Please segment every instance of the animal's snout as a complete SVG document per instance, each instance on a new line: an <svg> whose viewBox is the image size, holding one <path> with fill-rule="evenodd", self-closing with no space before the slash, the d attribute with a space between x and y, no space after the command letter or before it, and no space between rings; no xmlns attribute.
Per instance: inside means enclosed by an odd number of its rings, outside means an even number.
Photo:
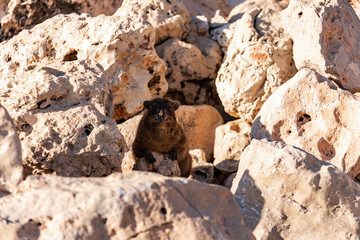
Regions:
<svg viewBox="0 0 360 240"><path fill-rule="evenodd" d="M167 118L165 113L164 110L160 110L157 115L155 119L155 120L159 122L163 122L168 121L168 118Z"/></svg>

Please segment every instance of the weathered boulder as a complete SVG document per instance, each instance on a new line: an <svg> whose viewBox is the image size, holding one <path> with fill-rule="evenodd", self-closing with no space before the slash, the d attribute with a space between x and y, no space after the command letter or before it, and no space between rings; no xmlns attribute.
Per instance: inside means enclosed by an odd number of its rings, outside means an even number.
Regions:
<svg viewBox="0 0 360 240"><path fill-rule="evenodd" d="M219 125L223 124L223 120L221 116L217 110L213 107L208 105L190 106L183 105L176 111L176 115L180 124L183 128L187 138L188 146L189 151L196 149L202 149L205 153L207 163L208 162L212 162L214 145L215 137L215 130Z"/></svg>
<svg viewBox="0 0 360 240"><path fill-rule="evenodd" d="M245 121L251 122L267 98L282 84L292 77L297 72L292 57L292 46L291 39L284 33L282 28L275 25L276 14L269 10L255 9L245 14L237 23L234 34L228 48L222 64L217 76L216 83L217 90L226 112ZM256 25L253 24L256 19Z"/></svg>
<svg viewBox="0 0 360 240"><path fill-rule="evenodd" d="M36 26L30 30L25 30L8 41L0 44L0 79L10 78L50 59L56 61L66 61L90 59L95 60L101 64L110 83L114 95L115 113L115 119L128 118L141 110L143 101L159 96L163 96L167 90L167 83L165 79L165 73L166 67L164 63L157 55L154 48L155 40L155 30L151 25L144 23L144 19L135 13L129 11L128 4L121 8L112 16L99 15L97 18L84 15L71 14L67 15L58 15Z"/></svg>
<svg viewBox="0 0 360 240"><path fill-rule="evenodd" d="M0 14L0 22L1 28L0 37L0 41L8 39L17 34L24 29L28 29L60 13L66 14L73 13L88 13L93 16L96 16L100 14L111 15L121 6L122 0L105 0L101 1L93 0L54 0L50 1L46 0L9 0L4 9L4 14Z"/></svg>
<svg viewBox="0 0 360 240"><path fill-rule="evenodd" d="M220 14L221 16L226 17L229 13L231 9L231 7L228 2L227 0L199 0L195 1L189 0L181 0L184 4L185 6L188 10L191 16L203 16L208 19L206 20L209 22L217 15L215 14ZM216 12L218 11L219 13Z"/></svg>
<svg viewBox="0 0 360 240"><path fill-rule="evenodd" d="M347 173L350 177L355 178L360 172L360 150L356 141L360 136L360 121L357 113L360 108L360 99L354 95L347 91L342 90L329 80L313 70L307 69L302 69L290 80L276 91L266 102L263 106L252 126L251 138L260 139L265 138L283 142L298 147L314 155L318 158L331 163Z"/></svg>
<svg viewBox="0 0 360 240"><path fill-rule="evenodd" d="M244 149L250 144L251 138L250 136L251 132L251 125L241 120L235 120L222 125L217 127L215 133L214 156L214 166L221 171L230 173L237 171L241 154Z"/></svg>
<svg viewBox="0 0 360 240"><path fill-rule="evenodd" d="M236 201L244 217L246 225L250 228L257 239L294 239L298 240L317 239L359 239L360 233L360 187L342 171L331 164L319 160L312 155L298 148L279 142L273 142L261 141L254 139L242 154L238 172L231 189L235 196Z"/></svg>
<svg viewBox="0 0 360 240"><path fill-rule="evenodd" d="M0 190L12 191L22 179L23 169L21 154L21 146L18 135L15 128L14 124L10 116L6 110L0 104Z"/></svg>
<svg viewBox="0 0 360 240"><path fill-rule="evenodd" d="M193 179L197 180L201 182L211 183L215 183L214 166L212 163L208 163L206 159L206 155L203 149L194 149L189 151L189 153L192 159L192 169L190 178Z"/></svg>
<svg viewBox="0 0 360 240"><path fill-rule="evenodd" d="M169 38L178 38L182 39L187 34L190 29L189 25L190 21L190 16L188 10L184 6L180 0L145 0L141 1L135 0L124 0L118 14L124 16L133 15L140 16L145 22L149 23L154 27L156 34L156 42L157 44Z"/></svg>
<svg viewBox="0 0 360 240"><path fill-rule="evenodd" d="M353 8L357 16L360 17L360 1L358 0L350 0L349 2Z"/></svg>
<svg viewBox="0 0 360 240"><path fill-rule="evenodd" d="M323 75L333 80L343 88L353 92L360 91L360 51L360 43L358 40L360 37L360 21L350 4L348 0L333 0L329 1L317 0L313 1L291 0L287 9L282 12L282 19L285 30L290 34L294 44L293 51L295 64L298 69L306 67L314 69Z"/></svg>
<svg viewBox="0 0 360 240"><path fill-rule="evenodd" d="M194 44L184 42L176 38L170 39L155 48L158 54L166 63L167 67L166 76L169 86L169 92L181 92L187 104L194 104L199 99L201 99L201 85L203 81L213 80L216 78L217 70L220 65L222 57L220 47L213 41L207 38L197 36L194 40Z"/></svg>
<svg viewBox="0 0 360 240"><path fill-rule="evenodd" d="M231 9L230 13L228 14L227 18L230 23L234 22L242 17L244 13L251 10L255 8L259 8L264 9L262 10L269 9L275 11L280 11L284 9L288 6L288 2L285 0L260 0L262 1L256 0L245 0L247 1L242 1Z"/></svg>
<svg viewBox="0 0 360 240"><path fill-rule="evenodd" d="M109 174L116 170L121 171L121 162L126 146L122 136L116 127L116 123L111 118L113 114L113 105L108 82L105 78L102 67L94 61L76 61L68 62L48 62L42 66L37 66L13 77L4 79L0 83L0 103L7 108L13 119L21 140L23 155L23 162L26 168L26 175L32 173L55 172L60 175L69 176L101 176Z"/></svg>
<svg viewBox="0 0 360 240"><path fill-rule="evenodd" d="M48 175L44 176L30 176L19 187L16 193L0 198L0 230L2 239L73 239L77 238L92 239L186 239L236 239L243 240L254 239L253 235L243 224L243 219L230 192L223 187L210 185L182 178L168 178L155 174L135 172L126 174L113 174L105 178L66 178Z"/></svg>

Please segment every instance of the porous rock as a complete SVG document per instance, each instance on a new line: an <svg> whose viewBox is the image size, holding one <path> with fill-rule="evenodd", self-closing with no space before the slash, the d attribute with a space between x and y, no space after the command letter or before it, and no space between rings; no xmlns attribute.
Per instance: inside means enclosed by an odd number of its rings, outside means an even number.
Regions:
<svg viewBox="0 0 360 240"><path fill-rule="evenodd" d="M236 24L235 32L229 45L216 79L216 85L219 96L224 106L226 112L245 121L251 122L267 98L282 84L292 77L297 72L292 57L292 46L291 39L284 33L282 28L272 24L276 22L276 14L269 10L254 9L246 13ZM256 26L253 25L256 19Z"/></svg>
<svg viewBox="0 0 360 240"><path fill-rule="evenodd" d="M173 38L156 47L156 51L161 58L166 62L167 67L166 76L169 86L169 91L181 91L184 87L185 81L198 81L208 79L215 79L217 68L219 67L221 60L220 48L215 43L215 48L209 43L206 40L202 39L204 44L197 44L203 46L203 52L196 45L187 43L175 38ZM206 45L210 46L207 49Z"/></svg>
<svg viewBox="0 0 360 240"><path fill-rule="evenodd" d="M73 239L77 238L92 239L189 239L236 239L243 240L254 239L253 235L243 224L243 219L229 190L219 186L212 186L182 178L168 178L158 175L147 173L134 172L126 174L116 174L103 178L65 178L51 175L39 176L30 176L19 187L16 193L0 198L0 225L1 237L5 239Z"/></svg>
<svg viewBox="0 0 360 240"><path fill-rule="evenodd" d="M22 179L23 170L21 154L21 146L18 135L15 128L14 124L10 116L5 108L0 105L0 190L12 191Z"/></svg>
<svg viewBox="0 0 360 240"><path fill-rule="evenodd" d="M339 88L329 80L315 71L308 69L302 69L290 80L278 89L266 102L263 106L252 126L251 138L260 139L265 138L283 142L300 148L314 155L321 160L328 161L347 173L351 178L355 178L360 172L360 150L356 141L360 136L360 123L359 119L360 99L349 92Z"/></svg>
<svg viewBox="0 0 360 240"><path fill-rule="evenodd" d="M116 123L111 118L113 114L113 105L109 85L103 73L103 68L94 61L73 61L71 62L47 62L45 66L39 66L10 78L5 79L0 82L0 103L9 109L9 113L13 119L21 140L23 155L23 162L27 170L26 174L55 172L59 175L70 176L101 176L109 174L116 170L121 171L121 162L126 146L122 136L116 127Z"/></svg>
<svg viewBox="0 0 360 240"><path fill-rule="evenodd" d="M178 0L173 0L169 1L165 0L145 0L141 1L135 0L124 0L122 5L119 11L119 15L125 16L129 15L130 11L131 15L137 15L141 17L144 21L150 23L154 27L156 34L156 42L157 44L169 38L179 38L181 39L186 36L186 35L190 29L189 25L190 21L190 16L188 10L184 6L182 2Z"/></svg>
<svg viewBox="0 0 360 240"><path fill-rule="evenodd" d="M183 128L187 139L187 143L189 151L196 149L202 149L205 153L207 163L208 162L212 162L215 137L215 130L217 126L223 124L223 120L221 116L217 110L213 107L208 105L204 105L192 106L183 105L176 111L176 115L180 124Z"/></svg>
<svg viewBox="0 0 360 240"><path fill-rule="evenodd" d="M8 39L17 34L24 29L28 29L58 14L80 13L88 13L93 16L96 16L100 14L111 15L121 6L122 0L105 0L101 1L91 0L54 0L50 1L46 0L9 0L4 9L4 13L0 15L1 24L0 41Z"/></svg>
<svg viewBox="0 0 360 240"><path fill-rule="evenodd" d="M231 7L228 2L227 0L199 0L195 1L191 0L181 0L184 4L185 6L188 10L191 16L197 16L201 15L207 18L208 21L210 22L212 18L213 18L218 14L221 16L226 17L229 13L231 9ZM216 12L218 11L219 13Z"/></svg>
<svg viewBox="0 0 360 240"><path fill-rule="evenodd" d="M279 142L274 142L261 141L254 139L242 154L238 172L231 189L235 196L236 201L244 217L246 225L250 228L257 239L294 239L298 240L313 239L359 239L360 228L359 224L360 216L360 187L342 171L331 164L320 160L308 153L298 148Z"/></svg>
<svg viewBox="0 0 360 240"><path fill-rule="evenodd" d="M250 144L251 138L250 136L251 132L251 125L241 120L235 120L222 125L217 127L215 133L214 156L214 166L221 171L230 173L237 171L242 151Z"/></svg>
<svg viewBox="0 0 360 240"><path fill-rule="evenodd" d="M329 1L317 0L313 1L291 0L287 9L282 12L282 19L284 27L293 40L294 44L293 51L295 64L298 69L306 67L314 69L323 75L334 80L343 88L353 92L360 91L360 51L360 43L358 40L360 37L360 21L350 4L348 0L333 0Z"/></svg>
<svg viewBox="0 0 360 240"><path fill-rule="evenodd" d="M288 2L284 0L245 0L247 1L242 1L231 9L231 10L227 17L228 22L232 23L241 18L245 12L249 11L255 8L259 8L264 9L262 10L269 9L275 11L280 11L284 9L288 6Z"/></svg>
<svg viewBox="0 0 360 240"><path fill-rule="evenodd" d="M210 183L215 183L214 168L213 164L206 161L206 156L204 150L200 149L194 149L189 151L192 161L191 179L193 179L197 180L201 182Z"/></svg>
<svg viewBox="0 0 360 240"><path fill-rule="evenodd" d="M121 7L113 16L100 15L96 18L85 15L70 14L66 15L58 15L36 26L30 30L25 30L8 41L0 44L0 75L1 79L14 77L22 72L42 64L50 59L54 61L68 61L90 59L94 60L101 64L104 69L104 73L109 82L114 95L115 113L115 119L128 118L141 110L143 101L158 96L163 96L167 90L167 83L165 79L165 73L166 67L164 63L157 55L154 48L155 40L155 31L152 26L144 22L143 18L129 11L126 16Z"/></svg>

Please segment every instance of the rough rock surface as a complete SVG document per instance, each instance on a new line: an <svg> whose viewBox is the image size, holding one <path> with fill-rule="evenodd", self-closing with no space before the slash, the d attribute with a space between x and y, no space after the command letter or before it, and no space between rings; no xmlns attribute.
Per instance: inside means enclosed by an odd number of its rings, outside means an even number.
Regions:
<svg viewBox="0 0 360 240"><path fill-rule="evenodd" d="M167 68L166 75L170 90L176 90L180 91L183 87L184 81L194 80L215 79L216 73L217 68L221 61L221 55L217 50L217 58L210 56L203 55L201 50L197 47L195 45L184 42L176 38L168 40L162 44L157 46L156 48L158 55L167 63Z"/></svg>
<svg viewBox="0 0 360 240"><path fill-rule="evenodd" d="M73 239L77 238L88 239L182 239L236 239L243 240L254 239L253 235L243 224L243 220L230 191L222 187L209 185L181 178L167 178L159 175L146 173L131 173L127 174L114 174L105 178L66 178L48 175L44 176L30 176L19 187L16 193L0 198L0 224L1 238L8 239Z"/></svg>
<svg viewBox="0 0 360 240"><path fill-rule="evenodd" d="M103 73L102 67L94 61L73 61L71 62L47 62L46 66L38 66L21 74L9 79L5 79L0 82L0 103L9 109L9 113L14 120L22 144L23 162L27 170L27 174L42 172L55 172L60 175L71 176L100 176L109 174L115 170L121 170L121 162L126 146L122 136L116 127L116 123L112 120L113 108L110 89Z"/></svg>
<svg viewBox="0 0 360 240"><path fill-rule="evenodd" d="M127 118L141 110L143 101L158 96L163 96L167 90L167 83L165 79L165 73L166 67L164 63L157 55L154 48L155 40L155 30L151 25L144 23L144 19L132 12L127 12L128 8L121 8L112 16L101 15L97 17L73 14L65 15L58 15L36 26L29 31L25 30L8 41L0 44L0 78L8 78L32 68L37 65L42 65L44 61L51 59L69 61L76 60L92 59L101 64L110 83L114 96L114 101L116 114L115 119Z"/></svg>
<svg viewBox="0 0 360 240"><path fill-rule="evenodd" d="M242 154L238 172L231 189L234 194L240 210L243 214L246 225L252 230L257 239L295 239L299 240L312 239L359 239L360 229L359 223L360 219L360 186L343 172L331 164L320 160L300 149L280 142L270 142L253 140Z"/></svg>
<svg viewBox="0 0 360 240"><path fill-rule="evenodd" d="M281 87L266 101L253 124L251 136L257 139L266 138L284 142L291 145L298 147L314 155L318 158L331 163L347 173L350 177L355 178L360 172L360 151L357 142L360 136L360 121L359 119L360 99L349 92L339 88L333 83L313 70L305 69L301 69L294 77Z"/></svg>
<svg viewBox="0 0 360 240"><path fill-rule="evenodd" d="M229 13L231 9L231 7L228 2L227 0L195 0L197 1L189 0L181 0L184 4L187 9L188 9L191 16L197 16L201 15L207 18L208 21L210 22L212 18L216 17L217 11L218 11L221 16L226 17Z"/></svg>
<svg viewBox="0 0 360 240"><path fill-rule="evenodd" d="M250 143L251 139L250 135L251 131L251 125L241 120L236 120L227 123L216 128L215 136L214 153L214 166L221 171L226 172L236 172L238 168L240 157L242 152Z"/></svg>
<svg viewBox="0 0 360 240"><path fill-rule="evenodd" d="M201 182L211 183L215 183L214 168L213 164L206 161L206 155L203 149L194 149L189 151L189 153L192 159L192 169L190 178L193 179L197 180Z"/></svg>
<svg viewBox="0 0 360 240"><path fill-rule="evenodd" d="M93 16L96 16L100 14L111 15L121 6L122 0L105 0L101 1L91 0L51 0L53 1L45 0L9 0L4 10L4 15L0 15L1 24L0 41L8 39L15 35L24 29L28 29L60 13L66 14L73 13L88 13Z"/></svg>
<svg viewBox="0 0 360 240"><path fill-rule="evenodd" d="M283 0L245 0L240 3L232 8L230 13L228 14L227 18L230 23L234 22L242 17L244 13L251 10L255 8L268 9L275 11L280 11L284 9L288 6L288 2Z"/></svg>
<svg viewBox="0 0 360 240"><path fill-rule="evenodd" d="M329 1L317 0L313 1L291 0L287 9L282 12L282 18L286 31L289 32L294 42L293 50L296 67L299 69L306 67L315 69L321 74L336 81L343 88L353 92L360 91L360 51L360 43L358 40L360 37L360 21L348 1L349 0L333 0Z"/></svg>
<svg viewBox="0 0 360 240"><path fill-rule="evenodd" d="M292 77L297 72L292 57L292 46L291 39L284 33L282 28L271 24L275 23L276 15L270 11L254 9L243 16L236 25L235 32L228 48L216 80L216 86L221 100L227 113L242 120L251 122L267 98L282 84ZM253 25L256 19L256 26Z"/></svg>
<svg viewBox="0 0 360 240"><path fill-rule="evenodd" d="M201 149L205 152L206 160L207 162L211 162L213 157L213 153L215 137L215 130L219 125L223 124L223 120L221 116L217 110L213 107L208 105L200 105L198 106L180 106L178 110L176 111L176 115L180 124L183 128L187 138L188 146L189 151L196 149Z"/></svg>
<svg viewBox="0 0 360 240"><path fill-rule="evenodd" d="M182 39L187 34L190 29L189 22L190 24L190 16L188 10L184 6L182 2L178 0L145 0L141 1L135 0L124 0L122 5L119 11L120 11L119 15L125 16L132 15L140 16L144 21L150 23L154 27L156 34L156 42L157 44L169 38L178 38Z"/></svg>
<svg viewBox="0 0 360 240"><path fill-rule="evenodd" d="M358 0L350 0L349 2L353 8L357 16L360 18L360 1Z"/></svg>
<svg viewBox="0 0 360 240"><path fill-rule="evenodd" d="M12 191L22 179L23 169L22 165L21 150L21 146L18 135L15 128L14 124L10 116L6 110L0 104L0 190Z"/></svg>

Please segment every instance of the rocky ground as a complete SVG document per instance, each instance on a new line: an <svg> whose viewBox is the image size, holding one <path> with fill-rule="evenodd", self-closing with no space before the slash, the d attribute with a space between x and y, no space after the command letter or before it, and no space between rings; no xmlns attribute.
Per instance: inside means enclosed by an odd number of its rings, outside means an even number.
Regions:
<svg viewBox="0 0 360 240"><path fill-rule="evenodd" d="M0 239L239 239L360 239L360 145L356 142L360 137L360 29L360 2L356 0L142 0L0 0ZM190 178L181 178L178 164L160 153L154 153L156 173L149 173L147 164L139 159L139 171L133 171L135 161L131 148L143 112L143 102L157 97L166 97L182 102L176 115L186 134L193 167Z"/></svg>

